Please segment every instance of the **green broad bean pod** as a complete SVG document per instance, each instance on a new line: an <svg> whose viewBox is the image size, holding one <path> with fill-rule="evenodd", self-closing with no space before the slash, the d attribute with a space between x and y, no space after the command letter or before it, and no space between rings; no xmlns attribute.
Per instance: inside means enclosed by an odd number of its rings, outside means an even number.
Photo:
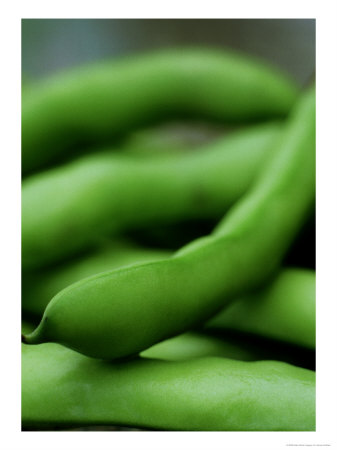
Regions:
<svg viewBox="0 0 337 450"><path fill-rule="evenodd" d="M189 360L204 357L222 357L244 361L254 361L264 359L268 359L269 353L263 348L256 349L247 347L243 343L233 339L223 339L216 336L199 331L191 331L161 342L144 351L139 355L143 358L156 359L171 361L178 361ZM33 323L23 320L21 326L22 333L30 333L35 327ZM274 354L273 359L277 359Z"/></svg>
<svg viewBox="0 0 337 450"><path fill-rule="evenodd" d="M297 98L298 89L288 78L264 63L229 51L192 48L162 51L140 56L127 57L121 61L104 62L93 66L83 67L55 77L30 88L22 100L22 173L26 174L62 160L77 147L91 147L108 141L136 127L159 121L162 117L173 116L205 117L211 120L228 121L249 121L286 115Z"/></svg>
<svg viewBox="0 0 337 450"><path fill-rule="evenodd" d="M220 217L250 186L269 154L273 154L273 144L281 135L281 124L274 123L255 126L235 133L205 147L201 152L183 155L138 157L130 155L107 152L89 155L64 166L32 176L23 182L22 197L22 259L23 269L41 267L63 259L95 244L101 237L136 227L177 221L189 218Z"/></svg>
<svg viewBox="0 0 337 450"><path fill-rule="evenodd" d="M206 329L224 330L229 329L247 332L315 349L315 272L311 270L295 269L287 269L280 272L273 282L266 287L252 295L248 295L238 299L218 314L205 325Z"/></svg>
<svg viewBox="0 0 337 450"><path fill-rule="evenodd" d="M107 242L95 251L89 254L64 263L58 266L36 271L24 271L22 275L22 306L23 312L35 317L41 318L46 307L51 298L55 296L58 292L73 283L87 277L98 273L136 263L141 262L164 259L170 256L171 252L164 250L142 247L120 239L112 242Z"/></svg>
<svg viewBox="0 0 337 450"><path fill-rule="evenodd" d="M314 366L314 353L308 351L304 352L302 347L297 348L281 345L275 345L276 340L271 341L267 339L257 342L247 341L245 334L239 334L235 336L229 335L225 333L217 334L203 330L193 330L158 343L140 353L141 358L166 360L167 361L185 361L198 358L211 357L220 357L243 361L275 360L285 362L300 367L312 370ZM23 333L28 334L34 330L36 323L23 319L21 329Z"/></svg>
<svg viewBox="0 0 337 450"><path fill-rule="evenodd" d="M246 362L214 357L179 362L139 359L124 363L110 363L91 359L56 344L49 344L33 347L22 344L22 426L27 429L48 429L50 425L63 427L101 425L120 425L161 430L236 431L315 431L315 374L311 371L275 361Z"/></svg>
<svg viewBox="0 0 337 450"><path fill-rule="evenodd" d="M235 205L210 236L199 239L184 247L170 258L155 262L134 265L130 267L107 272L82 280L68 287L56 295L47 306L41 322L34 332L22 339L27 343L57 342L92 357L112 360L137 354L156 343L183 332L213 316L230 300L265 283L279 266L285 253L313 207L315 188L315 91L311 88L301 99L288 119L282 138L277 146L277 152L269 162L251 190Z"/></svg>
<svg viewBox="0 0 337 450"><path fill-rule="evenodd" d="M314 270L295 268L286 268L281 270L273 280L260 290L235 299L214 317L205 324L205 330L232 330L246 332L314 349L315 345L315 274ZM86 277L110 270L139 262L159 260L170 256L172 252L156 249L150 249L126 242L116 241L91 254L69 262L60 266L44 270L23 273L22 282L22 306L23 312L40 319L51 298L64 288Z"/></svg>

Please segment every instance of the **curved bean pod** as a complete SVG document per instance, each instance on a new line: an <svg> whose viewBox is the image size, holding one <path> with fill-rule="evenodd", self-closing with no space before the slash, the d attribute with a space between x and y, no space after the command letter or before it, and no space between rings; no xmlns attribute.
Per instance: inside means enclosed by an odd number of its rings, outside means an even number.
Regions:
<svg viewBox="0 0 337 450"><path fill-rule="evenodd" d="M253 295L248 295L238 299L218 314L205 325L205 329L232 329L251 333L292 343L314 349L315 345L315 272L311 270L295 269L286 269L278 274L275 280L260 291Z"/></svg>
<svg viewBox="0 0 337 450"><path fill-rule="evenodd" d="M193 331L175 337L159 343L144 351L139 355L143 358L156 359L171 361L180 361L194 359L202 357L223 357L231 359L246 361L254 361L264 359L270 359L271 355L262 348L259 349L247 348L244 344L233 339L224 339L202 332ZM29 333L35 328L33 324L24 320L21 325L22 333ZM276 354L272 359L279 359Z"/></svg>
<svg viewBox="0 0 337 450"><path fill-rule="evenodd" d="M257 342L251 339L247 340L247 336L240 334L234 336L223 333L219 335L201 330L187 332L156 344L140 353L141 358L157 359L169 361L185 361L198 358L211 357L220 357L243 361L249 361L272 360L285 362L296 366L305 368L310 370L314 370L314 352L307 350L303 352L303 347L296 347L280 345L275 340L271 341L267 339ZM28 334L34 330L35 326L31 321L23 320L21 328L22 333Z"/></svg>
<svg viewBox="0 0 337 450"><path fill-rule="evenodd" d="M232 209L210 236L197 240L181 249L170 259L138 265L105 273L79 281L57 294L48 305L41 322L34 332L24 338L25 342L33 344L50 341L58 342L87 355L99 358L114 359L133 355L160 341L181 333L214 315L226 302L243 293L262 285L279 265L285 253L313 206L315 187L315 90L310 90L301 100L291 115L276 153L252 189Z"/></svg>
<svg viewBox="0 0 337 450"><path fill-rule="evenodd" d="M206 146L203 151L191 154L140 158L131 155L104 153L86 156L70 164L31 177L23 182L22 199L22 263L24 268L40 267L63 259L95 244L102 236L123 231L131 227L144 226L181 220L186 218L221 217L226 209L234 203L248 188L260 170L269 153L273 153L273 144L281 135L280 123L258 125L247 130L240 130L225 138Z"/></svg>
<svg viewBox="0 0 337 450"><path fill-rule="evenodd" d="M106 62L85 68L77 69L49 80L31 89L23 99L22 108L22 173L42 168L61 160L77 147L96 146L132 129L167 116L180 115L198 116L223 121L244 121L286 115L299 93L294 84L280 73L265 64L231 52L216 50L191 48L165 51L129 58L119 61Z"/></svg>
<svg viewBox="0 0 337 450"><path fill-rule="evenodd" d="M89 255L83 255L79 258L65 263L59 266L37 271L24 271L22 275L22 308L24 312L39 318L41 318L46 307L51 298L55 296L58 292L73 283L91 275L136 263L154 260L158 260L169 257L171 252L163 250L145 248L126 242L120 241L109 242Z"/></svg>
<svg viewBox="0 0 337 450"><path fill-rule="evenodd" d="M209 330L231 330L247 332L314 349L315 345L315 272L307 269L287 268L279 272L275 279L264 288L236 299L205 324L204 329ZM64 288L86 277L110 270L139 262L163 259L170 255L170 251L141 248L127 243L114 243L111 247L102 249L84 258L70 262L59 267L30 273L23 273L22 282L22 307L24 312L36 317L41 318L45 309L51 298Z"/></svg>
<svg viewBox="0 0 337 450"><path fill-rule="evenodd" d="M183 362L172 362L141 359L126 363L114 364L93 360L56 344L48 344L37 347L23 345L22 366L22 426L37 429L47 428L52 424L64 427L113 424L163 430L240 431L307 431L315 429L315 374L311 371L275 361L245 362L221 358L204 358Z"/></svg>

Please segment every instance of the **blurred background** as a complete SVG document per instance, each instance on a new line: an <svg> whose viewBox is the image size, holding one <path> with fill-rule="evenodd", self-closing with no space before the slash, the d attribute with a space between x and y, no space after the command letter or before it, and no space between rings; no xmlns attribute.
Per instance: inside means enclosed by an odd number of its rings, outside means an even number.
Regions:
<svg viewBox="0 0 337 450"><path fill-rule="evenodd" d="M25 88L44 77L74 67L109 58L116 58L153 49L194 45L208 46L238 50L269 62L290 75L302 86L309 84L315 77L315 19L22 19L22 74ZM232 130L226 125L199 121L195 122L178 120L157 125L157 138L154 138L154 131L150 129L150 136L156 151L170 152L173 147L177 150L198 149L202 144ZM165 246L174 249L186 244L186 239L191 240L212 230L214 223L207 223L192 227L190 223L179 224L179 230L184 230L180 240L178 230L169 230L165 227L150 231L150 238L144 230L135 237L146 245ZM137 131L127 137L125 145L144 152L149 146L147 135ZM299 264L310 260L313 267L315 258L313 247L305 253L299 253L295 247L293 255L302 254L304 260L294 262ZM309 228L310 241L314 243L314 217ZM169 236L174 236L173 242L169 241ZM195 233L191 235L191 228Z"/></svg>
<svg viewBox="0 0 337 450"><path fill-rule="evenodd" d="M292 76L302 87L314 80L315 70L315 19L22 19L22 73L25 87L47 76L69 68L109 58L116 58L153 49L183 46L196 45L235 49L267 61ZM226 125L199 121L195 122L178 120L156 125L157 132L150 128L150 139L153 144L150 149L147 132L138 131L128 136L124 145L143 152L156 150L164 152L176 150L198 149L202 144L232 130ZM146 245L177 249L190 240L209 233L215 227L213 222L206 221L197 225L188 222L169 229L165 227L142 231L134 236ZM304 263L314 266L315 262L314 246L310 246L305 253L299 252L295 245L293 255L301 255L301 260L296 259L295 263L300 265ZM314 217L307 231L304 235L304 242L309 240L314 244Z"/></svg>
<svg viewBox="0 0 337 450"><path fill-rule="evenodd" d="M228 47L246 52L268 60L276 66L290 73L301 85L305 85L313 75L315 67L315 19L310 19L22 19L22 68L24 79L31 80L38 79L61 69L110 57L116 57L149 49L186 45L208 45L216 47Z"/></svg>

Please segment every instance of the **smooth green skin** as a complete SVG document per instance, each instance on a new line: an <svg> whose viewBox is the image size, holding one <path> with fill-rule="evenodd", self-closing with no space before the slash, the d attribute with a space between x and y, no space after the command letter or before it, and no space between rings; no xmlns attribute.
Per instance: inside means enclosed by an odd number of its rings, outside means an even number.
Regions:
<svg viewBox="0 0 337 450"><path fill-rule="evenodd" d="M235 300L204 325L206 330L233 330L252 333L258 335L315 349L315 272L309 269L285 268L266 287ZM142 248L126 242L118 241L89 255L55 268L23 274L22 281L22 311L40 319L51 298L64 288L86 277L139 262L164 259L172 253L164 250Z"/></svg>
<svg viewBox="0 0 337 450"><path fill-rule="evenodd" d="M205 325L205 329L216 330L233 330L247 332L315 349L315 271L296 268L289 268L283 270L265 287L254 294L250 293L238 299L226 307ZM167 258L172 253L164 250L143 248L127 242L116 241L89 255L55 268L29 273L23 273L22 282L22 304L23 312L41 318L45 309L51 298L64 288L82 279L108 270L125 266L136 263Z"/></svg>
<svg viewBox="0 0 337 450"><path fill-rule="evenodd" d="M298 90L294 83L278 71L261 62L229 51L192 48L188 49L167 50L144 55L127 57L119 61L109 61L76 69L48 80L30 89L22 103L22 174L39 169L61 160L77 147L91 146L106 142L135 128L171 116L205 117L212 120L227 121L248 121L273 117L285 116L297 98Z"/></svg>
<svg viewBox="0 0 337 450"><path fill-rule="evenodd" d="M91 359L56 344L46 344L36 347L22 345L22 423L25 428L46 429L52 424L63 427L113 424L163 430L238 431L315 431L315 374L311 371L275 361L245 362L222 358L210 357L181 362L137 359L131 362L113 364Z"/></svg>
<svg viewBox="0 0 337 450"><path fill-rule="evenodd" d="M58 342L89 356L111 360L134 355L158 342L181 333L210 318L228 301L248 291L263 285L280 264L283 256L307 217L313 205L315 194L315 92L312 88L301 100L290 116L276 154L270 161L252 189L231 210L211 235L197 240L184 247L169 259L136 265L93 276L73 284L56 295L47 306L41 322L35 331L24 338L25 343Z"/></svg>
<svg viewBox="0 0 337 450"><path fill-rule="evenodd" d="M41 319L44 311L50 299L63 289L73 283L89 276L102 272L136 263L167 258L172 253L166 250L144 248L126 241L120 240L106 243L94 252L76 259L67 262L59 266L45 269L46 270L22 272L22 307L23 311Z"/></svg>
<svg viewBox="0 0 337 450"><path fill-rule="evenodd" d="M315 345L315 272L311 270L295 269L286 269L278 274L273 282L255 294L238 299L218 314L205 325L205 329L230 329L257 334L266 337L273 338L314 349Z"/></svg>
<svg viewBox="0 0 337 450"><path fill-rule="evenodd" d="M226 307L205 325L205 329L224 330L228 329L247 332L315 349L315 272L307 269L289 268L283 270L265 287L255 293L250 293L238 299ZM24 272L22 278L22 307L24 312L36 317L41 318L45 309L51 298L64 288L86 277L139 262L164 259L171 255L170 251L139 247L122 240L107 244L102 248L93 253L62 265L58 267L40 271Z"/></svg>
<svg viewBox="0 0 337 450"><path fill-rule="evenodd" d="M24 268L37 268L61 260L93 245L103 236L121 232L128 229L195 218L213 217L220 218L233 203L244 194L263 167L265 161L273 151L273 144L281 135L281 124L273 123L255 126L235 132L231 135L206 146L201 152L179 155L156 155L145 157L107 152L89 155L64 166L32 176L23 182L22 197L22 263Z"/></svg>

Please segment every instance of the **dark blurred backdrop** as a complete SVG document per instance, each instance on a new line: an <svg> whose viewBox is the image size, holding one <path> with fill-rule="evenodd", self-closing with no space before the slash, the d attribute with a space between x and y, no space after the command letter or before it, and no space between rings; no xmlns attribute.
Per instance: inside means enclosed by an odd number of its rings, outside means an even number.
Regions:
<svg viewBox="0 0 337 450"><path fill-rule="evenodd" d="M298 82L304 86L313 75L315 66L315 19L309 19L111 19L22 19L22 64L23 76L28 80L37 79L61 69L109 57L114 57L129 53L139 52L146 49L195 44L228 47L241 50L268 60L293 75Z"/></svg>

